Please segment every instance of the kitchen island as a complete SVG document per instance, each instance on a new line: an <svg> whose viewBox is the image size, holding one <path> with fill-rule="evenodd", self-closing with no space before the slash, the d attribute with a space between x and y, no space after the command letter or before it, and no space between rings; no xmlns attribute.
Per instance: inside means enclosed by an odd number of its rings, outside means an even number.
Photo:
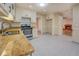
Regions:
<svg viewBox="0 0 79 59"><path fill-rule="evenodd" d="M0 48L1 54L0 55L3 56L19 56L32 55L33 51L34 53L34 48L32 46L29 42L27 38L25 37L23 33L20 29L21 28L15 28L17 27L13 28L9 28L5 30L4 31L2 35L2 40L0 42Z"/></svg>

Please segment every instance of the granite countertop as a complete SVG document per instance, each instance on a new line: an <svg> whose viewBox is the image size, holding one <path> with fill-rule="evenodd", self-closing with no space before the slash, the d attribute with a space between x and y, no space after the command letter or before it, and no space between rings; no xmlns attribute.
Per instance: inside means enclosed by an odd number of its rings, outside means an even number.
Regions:
<svg viewBox="0 0 79 59"><path fill-rule="evenodd" d="M25 56L23 55L28 55L34 52L34 50L33 46L29 43L28 39L24 36L20 29L9 29L6 31L14 31L19 30L20 33L15 35L12 35L2 36L2 39L0 43L0 52L1 50L0 54L3 56L21 56L19 55L23 56L21 55Z"/></svg>

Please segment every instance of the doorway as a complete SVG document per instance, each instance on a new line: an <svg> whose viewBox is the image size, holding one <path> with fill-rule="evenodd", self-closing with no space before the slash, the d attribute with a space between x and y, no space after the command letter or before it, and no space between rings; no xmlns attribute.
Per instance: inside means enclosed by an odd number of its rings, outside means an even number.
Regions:
<svg viewBox="0 0 79 59"><path fill-rule="evenodd" d="M63 35L70 36L72 36L72 19L70 18L65 17L63 21Z"/></svg>
<svg viewBox="0 0 79 59"><path fill-rule="evenodd" d="M52 19L47 19L46 22L46 33L52 35Z"/></svg>

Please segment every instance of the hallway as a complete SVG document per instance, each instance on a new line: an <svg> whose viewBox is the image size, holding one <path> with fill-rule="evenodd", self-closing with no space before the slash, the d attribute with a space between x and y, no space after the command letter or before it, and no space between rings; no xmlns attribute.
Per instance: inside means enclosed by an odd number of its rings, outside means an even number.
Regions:
<svg viewBox="0 0 79 59"><path fill-rule="evenodd" d="M79 43L76 43L69 40L73 39L71 37L63 36L64 37L58 36L52 36L48 35L44 35L38 38L39 39L30 40L30 41L34 47L35 49L35 53L32 55L37 56L79 56Z"/></svg>

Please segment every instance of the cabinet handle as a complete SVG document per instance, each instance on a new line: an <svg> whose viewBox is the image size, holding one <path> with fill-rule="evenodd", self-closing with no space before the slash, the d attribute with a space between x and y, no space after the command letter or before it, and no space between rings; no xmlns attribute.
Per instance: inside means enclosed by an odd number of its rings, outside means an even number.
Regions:
<svg viewBox="0 0 79 59"><path fill-rule="evenodd" d="M11 12L11 6L9 6L9 10L10 8L9 12Z"/></svg>

